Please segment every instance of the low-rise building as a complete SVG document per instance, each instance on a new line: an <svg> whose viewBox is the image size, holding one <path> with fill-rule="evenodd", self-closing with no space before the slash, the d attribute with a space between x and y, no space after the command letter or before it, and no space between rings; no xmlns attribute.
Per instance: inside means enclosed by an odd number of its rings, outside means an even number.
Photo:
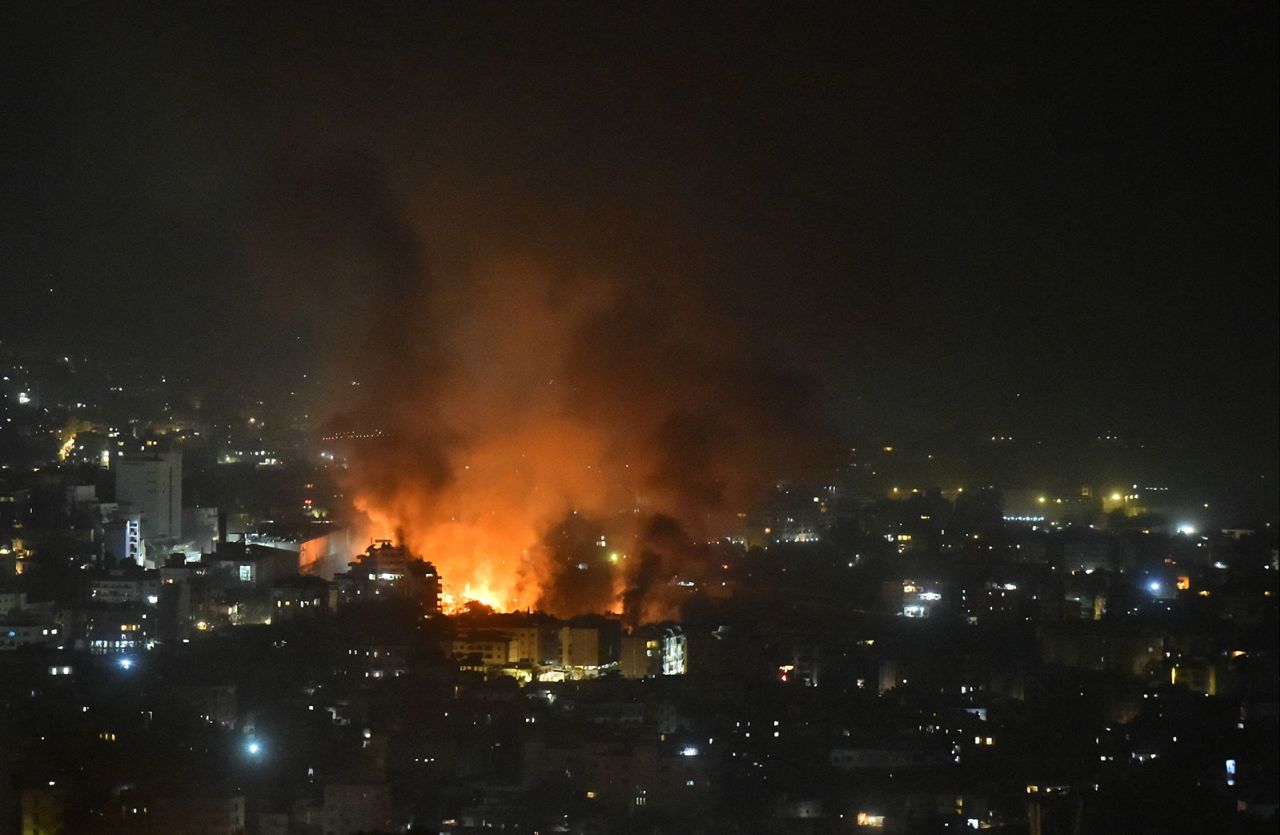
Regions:
<svg viewBox="0 0 1280 835"><path fill-rule="evenodd" d="M61 628L57 624L20 622L6 624L0 624L0 650L13 650L21 647L42 645L47 646L60 646L64 640Z"/></svg>
<svg viewBox="0 0 1280 835"><path fill-rule="evenodd" d="M323 835L353 835L364 832L391 831L393 827L391 794L390 787L384 783L328 783L324 788Z"/></svg>

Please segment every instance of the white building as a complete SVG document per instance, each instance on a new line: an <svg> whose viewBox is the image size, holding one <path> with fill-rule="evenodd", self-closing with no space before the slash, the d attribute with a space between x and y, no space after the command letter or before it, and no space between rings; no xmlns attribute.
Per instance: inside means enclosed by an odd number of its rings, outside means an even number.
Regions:
<svg viewBox="0 0 1280 835"><path fill-rule="evenodd" d="M116 512L111 519L103 525L103 545L104 555L111 560L144 565L146 558L146 549L142 537L141 513L126 513Z"/></svg>
<svg viewBox="0 0 1280 835"><path fill-rule="evenodd" d="M141 515L141 532L144 540L176 540L182 537L182 454L175 452L121 458L116 463L116 497L118 502Z"/></svg>
<svg viewBox="0 0 1280 835"><path fill-rule="evenodd" d="M669 627L664 630L662 641L662 675L683 675L688 672L687 653L687 639L680 627Z"/></svg>
<svg viewBox="0 0 1280 835"><path fill-rule="evenodd" d="M89 597L93 602L106 604L143 603L154 605L158 602L160 587L160 578L154 574L148 577L126 578L117 576L95 579L90 582Z"/></svg>

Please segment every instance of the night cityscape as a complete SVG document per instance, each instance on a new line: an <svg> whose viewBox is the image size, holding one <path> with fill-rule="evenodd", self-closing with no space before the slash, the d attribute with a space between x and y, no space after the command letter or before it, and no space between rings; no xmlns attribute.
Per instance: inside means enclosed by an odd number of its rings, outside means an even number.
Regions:
<svg viewBox="0 0 1280 835"><path fill-rule="evenodd" d="M1152 7L1015 4L248 3L88 4L21 2L0 12L0 782L0 835L456 835L836 835L840 833L1272 833L1280 821L1280 328L1280 70L1276 3Z"/></svg>

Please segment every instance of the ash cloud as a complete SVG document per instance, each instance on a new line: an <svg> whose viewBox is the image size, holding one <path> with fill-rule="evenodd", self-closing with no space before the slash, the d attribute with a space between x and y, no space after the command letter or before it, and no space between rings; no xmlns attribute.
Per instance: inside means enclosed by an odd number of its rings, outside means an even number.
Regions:
<svg viewBox="0 0 1280 835"><path fill-rule="evenodd" d="M254 245L271 293L286 300L304 292L319 299L317 322L329 325L340 375L329 413L330 427L382 434L349 447L348 488L372 529L383 536L396 531L413 550L436 563L457 604L469 598L503 609L537 607L563 615L602 610L624 611L630 622L672 613L665 587L699 560L699 543L730 534L776 480L805 474L822 462L827 437L810 379L774 360L769 335L729 316L694 268L607 246L608 235L585 234L578 212L559 233L553 218L541 217L535 233L513 221L509 236L489 219L468 230L466 212L448 212L367 156L345 152L285 170L262 213ZM424 241L442 228L465 241L429 270Z"/></svg>

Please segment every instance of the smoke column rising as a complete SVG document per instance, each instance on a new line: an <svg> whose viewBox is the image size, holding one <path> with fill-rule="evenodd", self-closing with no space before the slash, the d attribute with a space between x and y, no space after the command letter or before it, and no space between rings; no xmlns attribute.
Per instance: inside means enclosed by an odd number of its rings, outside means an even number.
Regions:
<svg viewBox="0 0 1280 835"><path fill-rule="evenodd" d="M351 371L332 401L331 426L378 435L351 446L347 485L372 534L395 536L438 567L454 605L471 598L501 609L540 607L561 614L626 608L632 620L665 614L659 589L704 542L733 532L776 480L807 472L818 462L825 438L808 379L775 363L747 327L717 312L717 302L699 290L698 276L581 258L570 252L528 254L502 240L481 241L455 275L440 275L427 263L424 232L378 162L358 154L334 155L285 172L260 220L253 247L269 287L284 297L304 289L325 301L325 315L335 323L335 363Z"/></svg>

